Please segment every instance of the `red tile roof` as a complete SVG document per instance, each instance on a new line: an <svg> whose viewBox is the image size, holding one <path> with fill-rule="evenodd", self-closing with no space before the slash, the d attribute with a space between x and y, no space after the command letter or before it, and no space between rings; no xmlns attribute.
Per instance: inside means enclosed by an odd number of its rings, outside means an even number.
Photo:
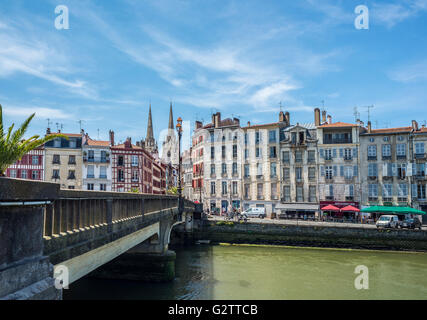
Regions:
<svg viewBox="0 0 427 320"><path fill-rule="evenodd" d="M244 127L241 128L243 129L254 128L258 127L262 127L271 126L279 124L279 122L273 122L275 123L260 124L256 124L252 125L252 124L248 126Z"/></svg>
<svg viewBox="0 0 427 320"><path fill-rule="evenodd" d="M355 127L359 126L357 124L353 124L341 122L337 122L329 124L324 124L319 127L324 128L332 128L349 127Z"/></svg>
<svg viewBox="0 0 427 320"><path fill-rule="evenodd" d="M55 134L62 134L69 137L81 137L81 134L68 133L56 132L57 133L51 132L53 133L47 134L47 136Z"/></svg>
<svg viewBox="0 0 427 320"><path fill-rule="evenodd" d="M86 141L87 145L92 146L99 146L108 147L110 146L110 142L108 141L93 140L90 138Z"/></svg>
<svg viewBox="0 0 427 320"><path fill-rule="evenodd" d="M383 134L392 133L407 132L407 133L411 132L412 128L413 127L399 127L395 128L391 128L373 129L371 130L371 134ZM367 131L365 134L369 134Z"/></svg>

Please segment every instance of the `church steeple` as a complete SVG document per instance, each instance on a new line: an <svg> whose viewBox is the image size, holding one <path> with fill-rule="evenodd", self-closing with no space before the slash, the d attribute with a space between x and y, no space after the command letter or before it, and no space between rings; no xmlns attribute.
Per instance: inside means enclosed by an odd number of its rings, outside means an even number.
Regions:
<svg viewBox="0 0 427 320"><path fill-rule="evenodd" d="M154 140L153 130L152 119L151 107L151 103L150 102L149 109L149 115L148 119L147 132L146 139L147 141L152 140Z"/></svg>
<svg viewBox="0 0 427 320"><path fill-rule="evenodd" d="M170 103L170 107L169 122L168 129L172 129L172 130L174 129L173 116L172 106L172 102Z"/></svg>

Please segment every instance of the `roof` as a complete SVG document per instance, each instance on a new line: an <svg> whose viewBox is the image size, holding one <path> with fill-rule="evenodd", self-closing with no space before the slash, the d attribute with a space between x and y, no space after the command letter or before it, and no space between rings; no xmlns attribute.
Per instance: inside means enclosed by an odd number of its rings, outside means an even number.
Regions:
<svg viewBox="0 0 427 320"><path fill-rule="evenodd" d="M309 130L312 129L316 129L316 127L314 123L299 123L296 125L291 125L291 126L284 129L284 131L289 131L296 127L302 127Z"/></svg>
<svg viewBox="0 0 427 320"><path fill-rule="evenodd" d="M111 148L114 149L129 149L127 148L126 148L124 143L121 144L112 146ZM139 150L144 151L145 151L142 147L132 144L131 145L131 149Z"/></svg>
<svg viewBox="0 0 427 320"><path fill-rule="evenodd" d="M276 122L272 123L262 124L258 124L250 125L245 127L241 127L244 129L248 129L260 127L274 126L279 124L279 122Z"/></svg>
<svg viewBox="0 0 427 320"><path fill-rule="evenodd" d="M221 120L219 124L219 127L238 126L239 126L239 123L236 123L233 119L229 118L227 118L222 120ZM214 126L214 124L213 123L209 123L202 127L204 129L213 128Z"/></svg>
<svg viewBox="0 0 427 320"><path fill-rule="evenodd" d="M372 129L370 133L366 132L362 134L381 134L400 133L408 133L412 131L412 127L398 127L396 128L388 128L376 129Z"/></svg>
<svg viewBox="0 0 427 320"><path fill-rule="evenodd" d="M66 136L69 137L81 137L81 134L68 133L56 132L57 133L53 132L45 135L47 136L57 134L61 134Z"/></svg>
<svg viewBox="0 0 427 320"><path fill-rule="evenodd" d="M332 128L349 127L358 127L358 125L357 124L353 124L341 122L337 122L333 123L330 124L328 123L326 124L320 125L321 128Z"/></svg>
<svg viewBox="0 0 427 320"><path fill-rule="evenodd" d="M92 146L97 146L108 147L110 146L110 142L109 141L93 140L90 138L88 138L86 142L87 145Z"/></svg>

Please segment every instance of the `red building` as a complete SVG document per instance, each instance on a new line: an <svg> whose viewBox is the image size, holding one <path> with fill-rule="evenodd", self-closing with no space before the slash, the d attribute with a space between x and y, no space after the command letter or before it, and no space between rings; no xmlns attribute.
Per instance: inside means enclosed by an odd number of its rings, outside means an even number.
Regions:
<svg viewBox="0 0 427 320"><path fill-rule="evenodd" d="M162 167L156 164L152 155L139 144L133 145L128 137L124 144L114 145L114 132L110 131L111 151L112 179L112 191L123 192L129 192L151 193L161 194L166 190L161 188L161 179L164 174ZM156 175L153 179L153 170Z"/></svg>
<svg viewBox="0 0 427 320"><path fill-rule="evenodd" d="M30 151L22 157L22 159L17 161L6 170L6 176L12 178L29 179L33 180L37 180L44 181L44 148L43 146Z"/></svg>

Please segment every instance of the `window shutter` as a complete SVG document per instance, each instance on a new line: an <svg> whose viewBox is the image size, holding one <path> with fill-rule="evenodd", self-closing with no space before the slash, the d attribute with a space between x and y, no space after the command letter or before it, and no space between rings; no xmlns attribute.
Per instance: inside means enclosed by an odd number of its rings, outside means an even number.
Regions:
<svg viewBox="0 0 427 320"><path fill-rule="evenodd" d="M412 186L412 198L416 198L418 197L417 194L417 185L415 184L410 185Z"/></svg>
<svg viewBox="0 0 427 320"><path fill-rule="evenodd" d="M397 165L398 164L394 163L392 165L392 176L395 177L397 176Z"/></svg>
<svg viewBox="0 0 427 320"><path fill-rule="evenodd" d="M407 165L407 169L406 176L410 177L411 176L413 175L412 170L412 163L408 163Z"/></svg>
<svg viewBox="0 0 427 320"><path fill-rule="evenodd" d="M354 166L353 169L353 176L356 177L358 176L358 166Z"/></svg>
<svg viewBox="0 0 427 320"><path fill-rule="evenodd" d="M344 166L340 166L340 176L343 177L344 175Z"/></svg>
<svg viewBox="0 0 427 320"><path fill-rule="evenodd" d="M337 156L337 149L334 148L333 151L333 158L336 158Z"/></svg>
<svg viewBox="0 0 427 320"><path fill-rule="evenodd" d="M319 149L320 157L323 158L324 158L324 149Z"/></svg>
<svg viewBox="0 0 427 320"><path fill-rule="evenodd" d="M333 176L337 176L338 175L337 170L337 166L333 166Z"/></svg>
<svg viewBox="0 0 427 320"><path fill-rule="evenodd" d="M350 186L349 185L345 185L345 194L346 196L350 196Z"/></svg>
<svg viewBox="0 0 427 320"><path fill-rule="evenodd" d="M340 148L339 150L340 158L343 158L344 156L344 152L343 148Z"/></svg>
<svg viewBox="0 0 427 320"><path fill-rule="evenodd" d="M387 176L387 163L383 163L383 167L382 174L383 176Z"/></svg>
<svg viewBox="0 0 427 320"><path fill-rule="evenodd" d="M357 151L358 149L357 148L353 148L353 158L357 158Z"/></svg>
<svg viewBox="0 0 427 320"><path fill-rule="evenodd" d="M325 167L324 166L320 166L321 176L325 176Z"/></svg>

